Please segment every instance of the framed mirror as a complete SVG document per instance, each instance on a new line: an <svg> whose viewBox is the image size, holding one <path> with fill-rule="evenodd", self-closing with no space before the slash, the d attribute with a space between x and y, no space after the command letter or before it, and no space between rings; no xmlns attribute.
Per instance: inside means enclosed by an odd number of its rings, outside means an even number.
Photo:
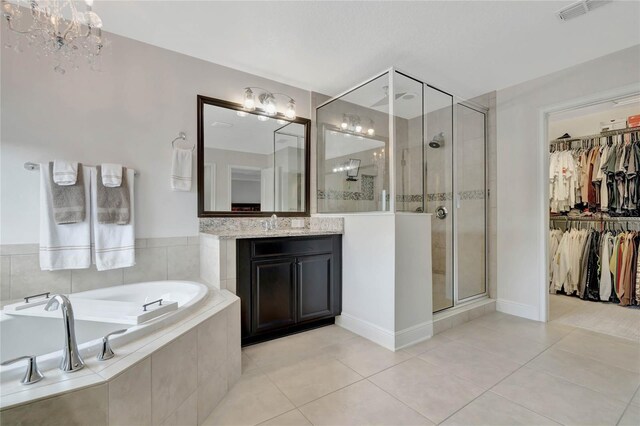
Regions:
<svg viewBox="0 0 640 426"><path fill-rule="evenodd" d="M198 217L270 216L274 213L280 216L309 216L310 206L310 120L305 118L288 119L282 114L268 115L258 110L248 111L239 104L198 95L197 181L198 185Z"/></svg>

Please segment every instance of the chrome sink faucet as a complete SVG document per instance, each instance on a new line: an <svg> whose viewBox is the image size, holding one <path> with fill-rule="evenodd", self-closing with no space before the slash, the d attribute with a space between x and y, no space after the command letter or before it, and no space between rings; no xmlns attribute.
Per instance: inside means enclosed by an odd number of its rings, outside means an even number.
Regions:
<svg viewBox="0 0 640 426"><path fill-rule="evenodd" d="M274 214L267 220L265 220L261 223L263 223L263 228L265 232L268 231L277 229L277 216L278 215Z"/></svg>
<svg viewBox="0 0 640 426"><path fill-rule="evenodd" d="M57 294L53 296L45 306L45 311L56 311L61 305L64 326L65 338L65 345L63 353L63 358L59 368L63 371L68 372L74 372L84 368L84 362L80 355L76 341L73 309L70 300L64 295Z"/></svg>

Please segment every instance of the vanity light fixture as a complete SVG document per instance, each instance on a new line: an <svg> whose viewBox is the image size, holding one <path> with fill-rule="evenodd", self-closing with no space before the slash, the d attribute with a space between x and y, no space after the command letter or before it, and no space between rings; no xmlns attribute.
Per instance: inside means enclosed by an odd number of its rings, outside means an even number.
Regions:
<svg viewBox="0 0 640 426"><path fill-rule="evenodd" d="M276 93L257 87L244 87L243 105L245 110L252 111L256 109L256 100L252 89L257 89L263 92L258 95L257 100L260 105L260 109L267 115L274 116L278 114L278 110L276 102L276 96L280 96L288 98L287 106L283 115L288 119L292 120L296 118L295 100L291 97L283 93Z"/></svg>
<svg viewBox="0 0 640 426"><path fill-rule="evenodd" d="M21 50L21 40L17 37L24 37L29 45L39 45L44 52L44 56L54 56L56 63L54 70L62 75L67 71L63 66L65 62L70 64L73 68L77 68L76 57L84 57L91 69L97 69L97 62L105 45L101 29L103 24L101 18L92 9L94 0L85 0L85 11L80 11L76 6L76 0L48 0L44 1L32 0L2 0L2 17L7 24L8 29L17 35L15 39L5 41L5 46L14 48L17 52Z"/></svg>

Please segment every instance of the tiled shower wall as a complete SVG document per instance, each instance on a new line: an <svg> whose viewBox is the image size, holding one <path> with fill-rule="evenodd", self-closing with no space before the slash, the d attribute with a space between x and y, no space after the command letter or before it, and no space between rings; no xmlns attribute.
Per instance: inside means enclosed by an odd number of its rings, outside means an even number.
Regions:
<svg viewBox="0 0 640 426"><path fill-rule="evenodd" d="M136 239L136 265L129 268L123 268L106 271L97 271L94 266L88 269L56 271L41 271L39 264L38 244L0 245L0 300L4 301L21 299L26 296L47 291L54 293L70 293L138 282L164 280L198 280L200 272L199 236L191 237Z"/></svg>

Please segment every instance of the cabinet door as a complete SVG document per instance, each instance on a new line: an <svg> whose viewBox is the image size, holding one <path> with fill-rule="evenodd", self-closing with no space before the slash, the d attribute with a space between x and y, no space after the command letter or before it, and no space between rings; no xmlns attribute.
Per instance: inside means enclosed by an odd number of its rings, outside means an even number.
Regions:
<svg viewBox="0 0 640 426"><path fill-rule="evenodd" d="M297 263L298 321L300 322L313 319L332 316L332 300L333 296L332 285L332 275L333 261L331 253L321 255L303 256L297 258Z"/></svg>
<svg viewBox="0 0 640 426"><path fill-rule="evenodd" d="M252 262L252 289L253 299L252 332L255 333L272 330L296 323L295 310L296 291L295 280L295 258L277 258Z"/></svg>

